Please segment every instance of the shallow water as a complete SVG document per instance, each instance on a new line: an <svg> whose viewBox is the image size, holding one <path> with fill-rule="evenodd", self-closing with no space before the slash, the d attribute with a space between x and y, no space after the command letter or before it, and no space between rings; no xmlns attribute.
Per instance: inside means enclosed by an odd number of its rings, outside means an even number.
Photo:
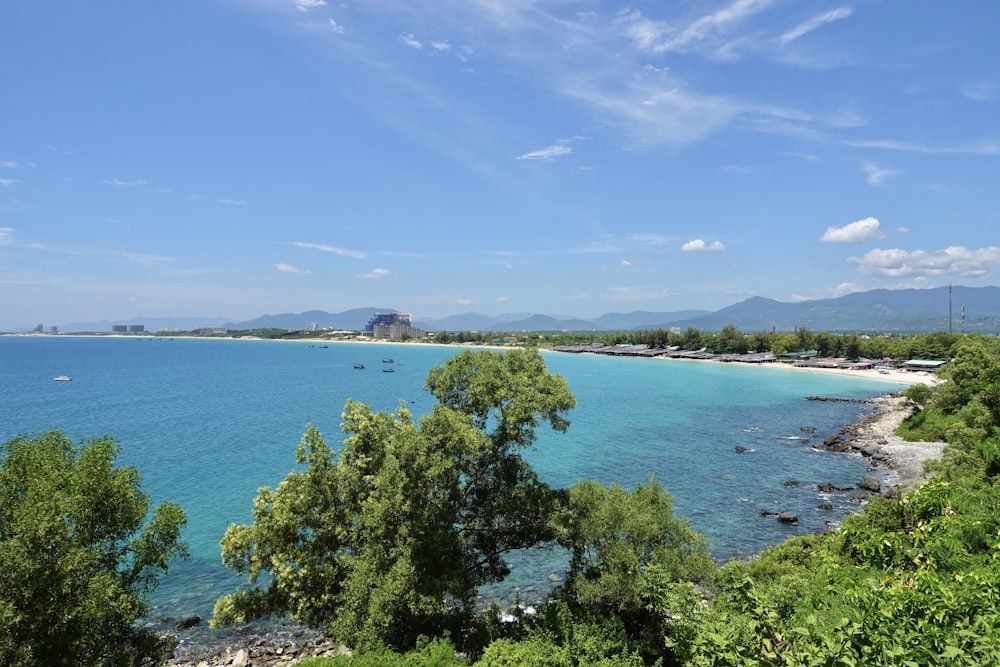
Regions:
<svg viewBox="0 0 1000 667"><path fill-rule="evenodd" d="M193 558L176 564L152 597L156 616L210 616L214 600L240 583L220 562L218 543L228 524L247 522L257 487L276 485L294 466L294 450L308 422L317 426L331 444L340 441L339 421L344 402L349 396L390 411L402 401L418 416L431 410L432 398L421 389L428 369L460 351L452 347L352 343L323 345L301 341L249 341L148 338L0 337L0 439L57 428L76 440L112 433L123 446L120 462L137 466L143 472L143 488L158 502L169 499L183 506L189 519L185 535ZM896 385L859 378L789 372L782 369L695 362L544 353L549 369L565 376L578 401L568 433L542 432L528 457L544 481L560 487L586 477L630 487L656 474L673 496L676 511L709 537L713 556L722 559L752 554L791 535L819 531L855 509L844 494L833 497L834 511L819 511L816 484L827 480L840 487L855 484L868 470L863 459L815 450L810 445L860 417L865 405L802 400L807 394L859 399L903 388ZM507 599L515 586L526 596L546 589L559 576L561 557L545 550L527 555L508 582L483 594ZM759 514L761 509L796 511L800 525L787 527ZM385 357L393 357L395 373L381 373ZM71 382L53 382L52 377L66 374ZM789 478L801 481L797 488L783 485ZM802 432L802 426L816 427L815 435ZM737 455L736 445L755 450Z"/></svg>

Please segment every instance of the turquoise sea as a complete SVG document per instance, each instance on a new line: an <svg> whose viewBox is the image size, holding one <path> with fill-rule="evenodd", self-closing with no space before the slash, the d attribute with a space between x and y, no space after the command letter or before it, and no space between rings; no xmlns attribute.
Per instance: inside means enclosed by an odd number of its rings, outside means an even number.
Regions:
<svg viewBox="0 0 1000 667"><path fill-rule="evenodd" d="M169 499L183 506L189 520L185 535L193 558L176 564L152 597L155 617L210 616L214 600L240 583L220 562L218 543L228 524L248 521L257 487L276 485L294 466L294 450L308 422L317 426L332 445L343 438L338 426L345 399L354 398L391 411L402 401L418 416L429 411L433 399L421 389L428 369L461 351L454 347L379 344L146 338L0 336L0 439L57 428L76 440L112 433L122 445L121 461L142 470L144 488L156 503ZM818 482L853 485L868 471L863 459L815 450L811 445L856 420L867 408L862 404L804 401L806 395L861 399L903 389L898 385L866 379L714 363L543 353L550 370L564 376L578 400L567 434L541 432L536 448L528 456L544 481L560 487L586 477L630 487L656 474L674 497L676 511L709 537L713 556L724 559L752 554L791 535L817 532L855 509L845 494L833 497L834 511L819 511ZM505 598L516 585L524 597L543 589L559 577L560 555L546 551L526 556L508 584L485 593ZM791 528L759 514L762 508L797 512L801 524ZM58 375L71 376L72 382L53 382ZM797 487L784 486L789 478L801 482ZM735 446L755 451L737 454Z"/></svg>

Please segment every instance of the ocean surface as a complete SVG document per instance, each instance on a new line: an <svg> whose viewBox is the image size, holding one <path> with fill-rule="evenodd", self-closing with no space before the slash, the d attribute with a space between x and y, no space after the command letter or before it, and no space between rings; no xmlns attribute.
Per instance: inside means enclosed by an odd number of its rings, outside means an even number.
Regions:
<svg viewBox="0 0 1000 667"><path fill-rule="evenodd" d="M294 466L294 450L307 424L317 425L330 445L341 442L340 419L345 399L354 398L391 412L403 401L416 416L429 412L434 400L422 388L428 369L462 350L444 346L201 339L0 336L0 441L57 428L75 440L112 434L123 447L119 463L134 465L142 472L142 487L158 503L168 499L182 506L189 522L184 534L193 558L175 564L151 597L154 617L210 616L214 600L241 582L221 564L218 543L230 523L247 523L258 487L277 485ZM714 557L724 559L750 555L793 534L817 532L855 510L846 493L821 498L815 484L855 485L868 470L862 458L816 450L811 445L857 420L868 408L862 404L802 400L809 395L858 399L901 390L899 385L853 377L793 372L786 369L698 362L542 353L550 370L565 377L578 402L567 434L542 431L528 458L546 483L562 487L584 477L631 487L656 474L675 499L675 512L708 536ZM561 554L543 550L521 558L510 581L483 592L489 597L506 601L516 588L523 597L540 594L560 578ZM789 527L760 514L760 509L797 512L801 524ZM820 502L833 502L834 511L818 511ZM68 382L52 381L61 374L73 378ZM754 450L736 454L737 445Z"/></svg>

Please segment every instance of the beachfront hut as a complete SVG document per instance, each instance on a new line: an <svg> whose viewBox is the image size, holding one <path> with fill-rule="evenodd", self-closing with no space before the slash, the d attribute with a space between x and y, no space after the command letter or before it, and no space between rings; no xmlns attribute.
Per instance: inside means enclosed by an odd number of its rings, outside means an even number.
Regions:
<svg viewBox="0 0 1000 667"><path fill-rule="evenodd" d="M928 360L921 360L918 359L906 361L903 365L904 370L911 371L936 373L941 367L947 363L946 361Z"/></svg>

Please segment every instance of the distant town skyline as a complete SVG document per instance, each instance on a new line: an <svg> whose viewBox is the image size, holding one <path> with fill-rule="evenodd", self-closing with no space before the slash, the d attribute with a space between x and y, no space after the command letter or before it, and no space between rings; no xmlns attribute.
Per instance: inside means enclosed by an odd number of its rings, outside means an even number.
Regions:
<svg viewBox="0 0 1000 667"><path fill-rule="evenodd" d="M0 113L0 331L85 321L183 316L247 320L265 313L348 310L380 303L410 311L416 320L469 312L571 314L587 318L610 312L716 310L753 296L796 302L873 289L996 284L1000 253L996 236L1000 150L1000 47L994 37L1000 5L985 2L725 0L667 4L544 0L333 3L326 0L185 0L169 3L52 1L0 5L0 57L8 64L0 78L6 102Z"/></svg>

